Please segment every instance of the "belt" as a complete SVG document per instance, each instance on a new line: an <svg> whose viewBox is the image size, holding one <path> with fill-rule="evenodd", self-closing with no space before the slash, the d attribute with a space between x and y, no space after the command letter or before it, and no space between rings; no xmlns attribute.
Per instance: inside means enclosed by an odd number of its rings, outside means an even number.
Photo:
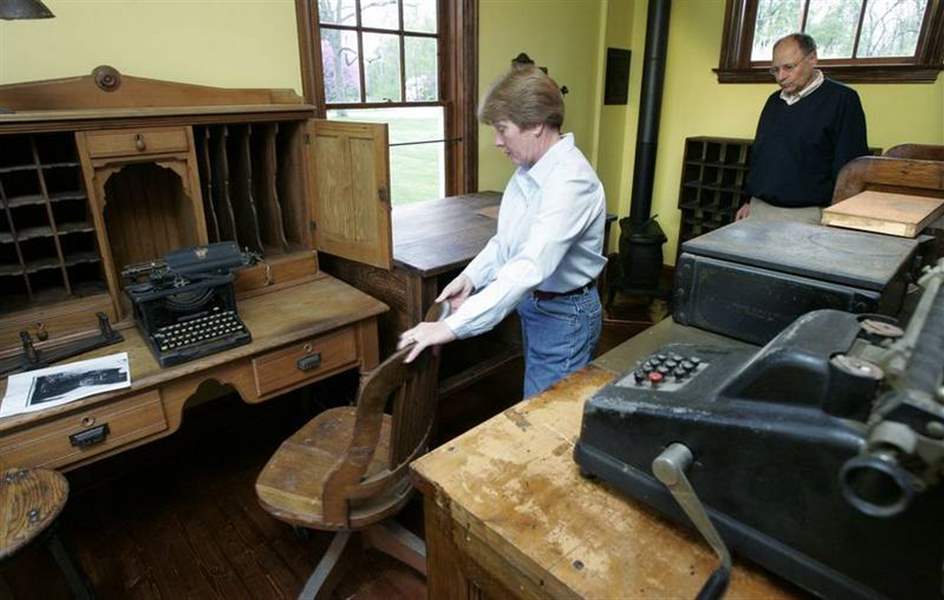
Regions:
<svg viewBox="0 0 944 600"><path fill-rule="evenodd" d="M570 296L582 293L592 288L595 284L595 280L591 280L590 282L580 287L568 291L558 292L535 290L532 292L533 298L540 300L548 300L560 297Z"/></svg>

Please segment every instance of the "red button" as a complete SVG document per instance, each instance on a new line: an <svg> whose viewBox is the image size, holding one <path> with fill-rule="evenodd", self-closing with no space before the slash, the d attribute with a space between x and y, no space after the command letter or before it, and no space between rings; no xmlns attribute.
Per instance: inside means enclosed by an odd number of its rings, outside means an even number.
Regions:
<svg viewBox="0 0 944 600"><path fill-rule="evenodd" d="M663 381L664 377L662 373L655 371L648 373L648 378L651 384L655 385Z"/></svg>

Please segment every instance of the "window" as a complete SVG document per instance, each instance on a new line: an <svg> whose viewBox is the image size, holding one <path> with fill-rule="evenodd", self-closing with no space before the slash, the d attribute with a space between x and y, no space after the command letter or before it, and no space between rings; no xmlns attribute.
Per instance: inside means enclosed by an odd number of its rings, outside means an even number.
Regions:
<svg viewBox="0 0 944 600"><path fill-rule="evenodd" d="M310 38L319 42L311 43L308 63L313 72L313 97L321 115L330 119L389 123L391 199L395 205L443 197L474 190L476 149L474 110L476 87L474 55L466 45L474 49L475 0L302 0L312 9Z"/></svg>
<svg viewBox="0 0 944 600"><path fill-rule="evenodd" d="M763 82L772 80L767 72L774 42L784 35L801 30L811 35L817 40L819 65L830 76L845 82L914 81L934 81L941 70L944 56L944 0L727 0L723 42L717 74L720 82Z"/></svg>

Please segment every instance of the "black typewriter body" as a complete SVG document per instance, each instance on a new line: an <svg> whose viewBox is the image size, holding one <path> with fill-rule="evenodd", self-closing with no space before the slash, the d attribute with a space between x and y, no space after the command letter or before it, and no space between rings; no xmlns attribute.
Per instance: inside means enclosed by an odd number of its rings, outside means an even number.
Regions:
<svg viewBox="0 0 944 600"><path fill-rule="evenodd" d="M944 411L939 396L944 362L944 292L925 295L906 332L844 311L820 310L803 315L760 350L672 343L647 357L587 401L574 457L584 474L599 477L679 523L692 525L676 498L654 474L654 460L671 445L684 444L694 458L688 472L690 483L724 542L736 552L824 598L941 598L944 557L944 485L940 485Z"/></svg>
<svg viewBox="0 0 944 600"><path fill-rule="evenodd" d="M172 366L231 348L250 343L252 336L238 315L231 268L244 264L242 256L234 243L220 243L204 247L185 249L169 254L163 262L134 267L134 273L126 273L126 278L147 273L146 281L126 284L125 292L132 302L136 321L153 354L162 367Z"/></svg>

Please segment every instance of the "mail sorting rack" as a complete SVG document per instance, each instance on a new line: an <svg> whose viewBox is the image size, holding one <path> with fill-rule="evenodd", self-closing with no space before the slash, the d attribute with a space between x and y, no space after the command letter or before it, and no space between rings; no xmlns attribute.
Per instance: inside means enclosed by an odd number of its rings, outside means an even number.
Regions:
<svg viewBox="0 0 944 600"><path fill-rule="evenodd" d="M240 248L248 248L267 257L285 254L303 249L307 244L307 221L303 212L304 201L294 180L296 170L280 169L280 165L298 164L302 157L293 156L297 151L296 137L303 134L301 124L288 122L269 122L248 124L193 127L209 242L236 241Z"/></svg>
<svg viewBox="0 0 944 600"><path fill-rule="evenodd" d="M744 190L750 163L750 150L754 140L737 138L692 137L686 139L678 204L681 214L678 248L683 242L732 222L739 207L746 199Z"/></svg>
<svg viewBox="0 0 944 600"><path fill-rule="evenodd" d="M0 145L0 201L3 213L0 220L0 313L28 308L34 303L48 303L105 293L106 289L100 256L96 245L95 230L89 210L88 198L83 185L81 168L72 134L53 133L17 135L7 139Z"/></svg>

